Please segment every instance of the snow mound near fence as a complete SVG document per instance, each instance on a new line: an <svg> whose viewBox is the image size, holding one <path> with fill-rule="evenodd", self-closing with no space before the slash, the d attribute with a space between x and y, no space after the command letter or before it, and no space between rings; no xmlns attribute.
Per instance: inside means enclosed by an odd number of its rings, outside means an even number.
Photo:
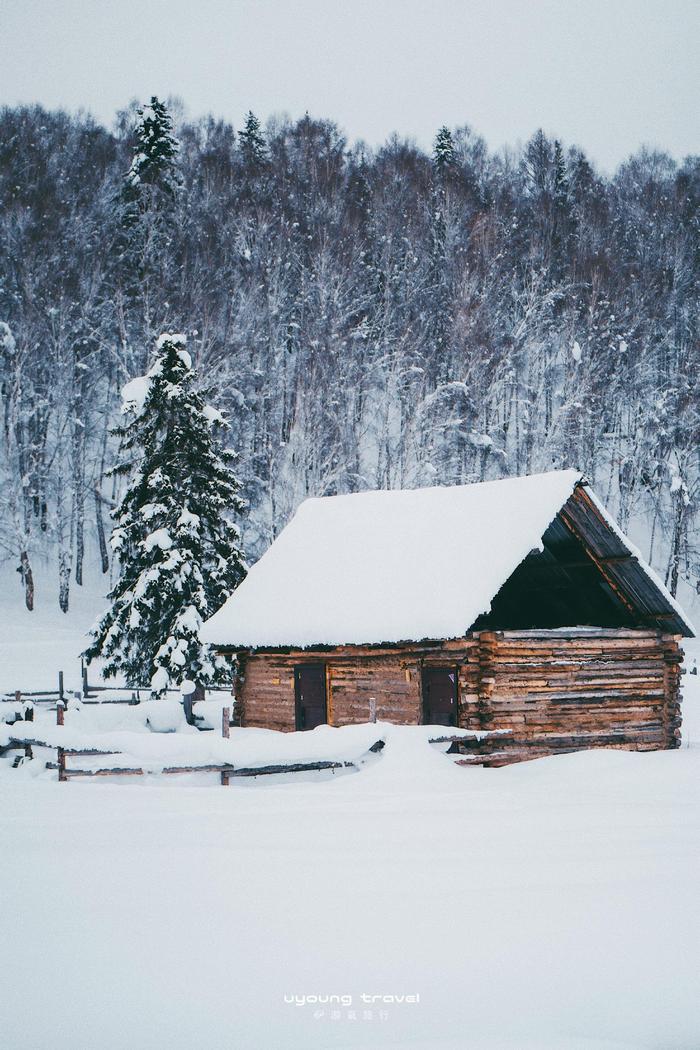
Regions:
<svg viewBox="0 0 700 1050"><path fill-rule="evenodd" d="M135 765L152 772L175 766L197 766L229 764L237 768L261 768L273 765L290 765L326 761L342 763L355 761L386 735L386 729L379 725L367 724L336 728L320 726L308 733L283 733L265 729L235 728L228 740L213 733L187 732L163 733L136 732L129 730L102 731L73 727L67 722L64 726L30 723L18 723L13 726L0 725L0 747L15 739L37 740L49 747L75 751L96 751L112 757L107 761L100 759L97 764L123 768Z"/></svg>
<svg viewBox="0 0 700 1050"><path fill-rule="evenodd" d="M138 767L154 773L173 767L195 767L224 764L247 769L329 762L343 764L356 764L379 742L384 743L382 780L415 786L428 779L453 775L454 769L430 743L437 738L460 736L480 737L487 734L441 726L396 726L389 723L366 723L340 727L321 725L310 731L286 733L259 728L232 728L230 738L223 738L212 732L201 733L186 724L177 732L149 732L145 718L133 723L134 728L97 728L94 722L104 722L104 714L114 715L109 712L90 712L87 721L80 711L67 713L65 725L60 726L43 719L39 722L0 725L0 748L13 740L36 742L41 746L79 752L97 752L87 759L90 766L121 768ZM148 707L159 708L163 702L155 702ZM445 751L449 745L447 741L441 747Z"/></svg>

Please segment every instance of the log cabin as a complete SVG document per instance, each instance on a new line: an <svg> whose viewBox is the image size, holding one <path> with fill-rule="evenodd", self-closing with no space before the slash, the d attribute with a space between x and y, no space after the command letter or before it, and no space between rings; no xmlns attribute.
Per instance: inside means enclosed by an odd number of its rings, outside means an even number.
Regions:
<svg viewBox="0 0 700 1050"><path fill-rule="evenodd" d="M337 726L373 720L463 728L477 732L454 746L464 753L464 763L497 764L599 746L649 751L680 746L681 639L695 633L686 615L577 472L559 471L463 486L372 492L308 499L224 606L204 625L202 638L234 661L234 693L242 725L305 731L325 722Z"/></svg>

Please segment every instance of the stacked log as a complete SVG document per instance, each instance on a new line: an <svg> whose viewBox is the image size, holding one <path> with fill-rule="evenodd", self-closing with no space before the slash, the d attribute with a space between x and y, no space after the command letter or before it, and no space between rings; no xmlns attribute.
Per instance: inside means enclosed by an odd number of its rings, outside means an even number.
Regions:
<svg viewBox="0 0 700 1050"><path fill-rule="evenodd" d="M665 747L670 748L679 748L681 739L681 687L680 682L683 671L681 666L683 655L676 636L663 635L663 642L665 677L666 702L664 714Z"/></svg>
<svg viewBox="0 0 700 1050"><path fill-rule="evenodd" d="M680 735L679 683L681 654L677 637L650 630L598 630L489 632L488 641L488 679L480 694L489 713L484 715L485 728L511 729L509 738L488 738L479 744L470 741L459 747L470 764L499 765L547 754L560 754L585 748L602 747L649 750L678 746Z"/></svg>
<svg viewBox="0 0 700 1050"><path fill-rule="evenodd" d="M486 721L485 716L486 712L485 703L487 698L482 691L482 673L483 669L482 652L478 639L470 635L463 644L459 666L458 714L457 724L461 727L476 730L484 729ZM431 665L435 662L431 659Z"/></svg>
<svg viewBox="0 0 700 1050"><path fill-rule="evenodd" d="M487 631L481 631L478 637L479 643L478 657L479 661L478 702L479 728L485 730L492 728L504 728L499 725L494 727L494 707L492 702L497 680L497 636L495 632Z"/></svg>

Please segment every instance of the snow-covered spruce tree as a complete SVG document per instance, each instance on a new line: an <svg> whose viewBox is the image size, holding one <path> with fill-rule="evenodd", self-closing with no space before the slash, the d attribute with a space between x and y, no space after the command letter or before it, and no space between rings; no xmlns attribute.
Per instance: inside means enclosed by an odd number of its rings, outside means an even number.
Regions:
<svg viewBox="0 0 700 1050"><path fill-rule="evenodd" d="M241 153L247 166L255 169L263 166L268 161L268 151L266 142L263 135L260 122L250 110L246 117L244 129L239 132L239 141Z"/></svg>
<svg viewBox="0 0 700 1050"><path fill-rule="evenodd" d="M126 183L133 188L143 185L158 185L166 191L174 192L180 183L175 163L179 149L179 143L172 133L173 123L165 105L154 95L149 103L138 110L139 120L136 130L137 145L131 166L126 176Z"/></svg>
<svg viewBox="0 0 700 1050"><path fill-rule="evenodd" d="M454 142L451 131L446 126L442 126L438 131L434 142L433 159L433 163L436 170L439 175L444 175L447 170L454 165L456 160Z"/></svg>
<svg viewBox="0 0 700 1050"><path fill-rule="evenodd" d="M167 311L155 309L173 254L173 241L182 222L182 178L179 165L179 144L172 132L172 119L164 104L155 95L149 104L139 108L132 162L121 183L117 210L118 222L112 262L124 313L122 328L125 347L132 345L140 349L126 352L133 372L146 371L150 342L163 330L157 318L165 316Z"/></svg>
<svg viewBox="0 0 700 1050"><path fill-rule="evenodd" d="M430 351L427 373L431 386L437 386L447 380L449 367L448 362L449 339L452 320L452 295L449 279L450 268L447 252L448 177L453 173L455 165L455 154L453 138L449 129L444 126L439 129L435 140L433 158L434 178L431 203L431 241L427 287L426 334L426 345Z"/></svg>
<svg viewBox="0 0 700 1050"><path fill-rule="evenodd" d="M116 524L110 541L119 561L120 576L109 595L111 606L93 631L93 640L86 652L87 659L104 658L106 676L123 674L130 685L150 684L153 695L162 695L170 682L178 683L187 678L200 685L212 684L225 678L226 664L199 642L199 630L203 620L215 613L246 573L238 528L226 516L240 513L244 506L233 471L234 453L223 450L216 432L226 424L220 413L206 404L195 388L196 378L183 335L164 334L158 339L156 359L148 374L130 381L122 390L123 410L129 419L114 432L121 438L120 461L112 472L127 479L127 488L114 514Z"/></svg>

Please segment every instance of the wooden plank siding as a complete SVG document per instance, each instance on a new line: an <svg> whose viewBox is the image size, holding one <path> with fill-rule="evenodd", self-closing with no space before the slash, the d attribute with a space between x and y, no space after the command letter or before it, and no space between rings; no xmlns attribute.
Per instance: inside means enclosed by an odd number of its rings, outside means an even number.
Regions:
<svg viewBox="0 0 700 1050"><path fill-rule="evenodd" d="M459 746L468 761L492 765L600 745L643 750L678 747L680 739L680 668L682 657L678 636L651 629L588 629L578 630L480 631L452 641L377 647L346 646L322 650L256 651L240 653L235 690L243 725L290 731L295 728L294 666L306 663L325 664L329 723L338 726L368 721L374 699L378 719L401 724L419 724L422 720L422 667L458 667L458 726L478 730L509 730L509 734Z"/></svg>

